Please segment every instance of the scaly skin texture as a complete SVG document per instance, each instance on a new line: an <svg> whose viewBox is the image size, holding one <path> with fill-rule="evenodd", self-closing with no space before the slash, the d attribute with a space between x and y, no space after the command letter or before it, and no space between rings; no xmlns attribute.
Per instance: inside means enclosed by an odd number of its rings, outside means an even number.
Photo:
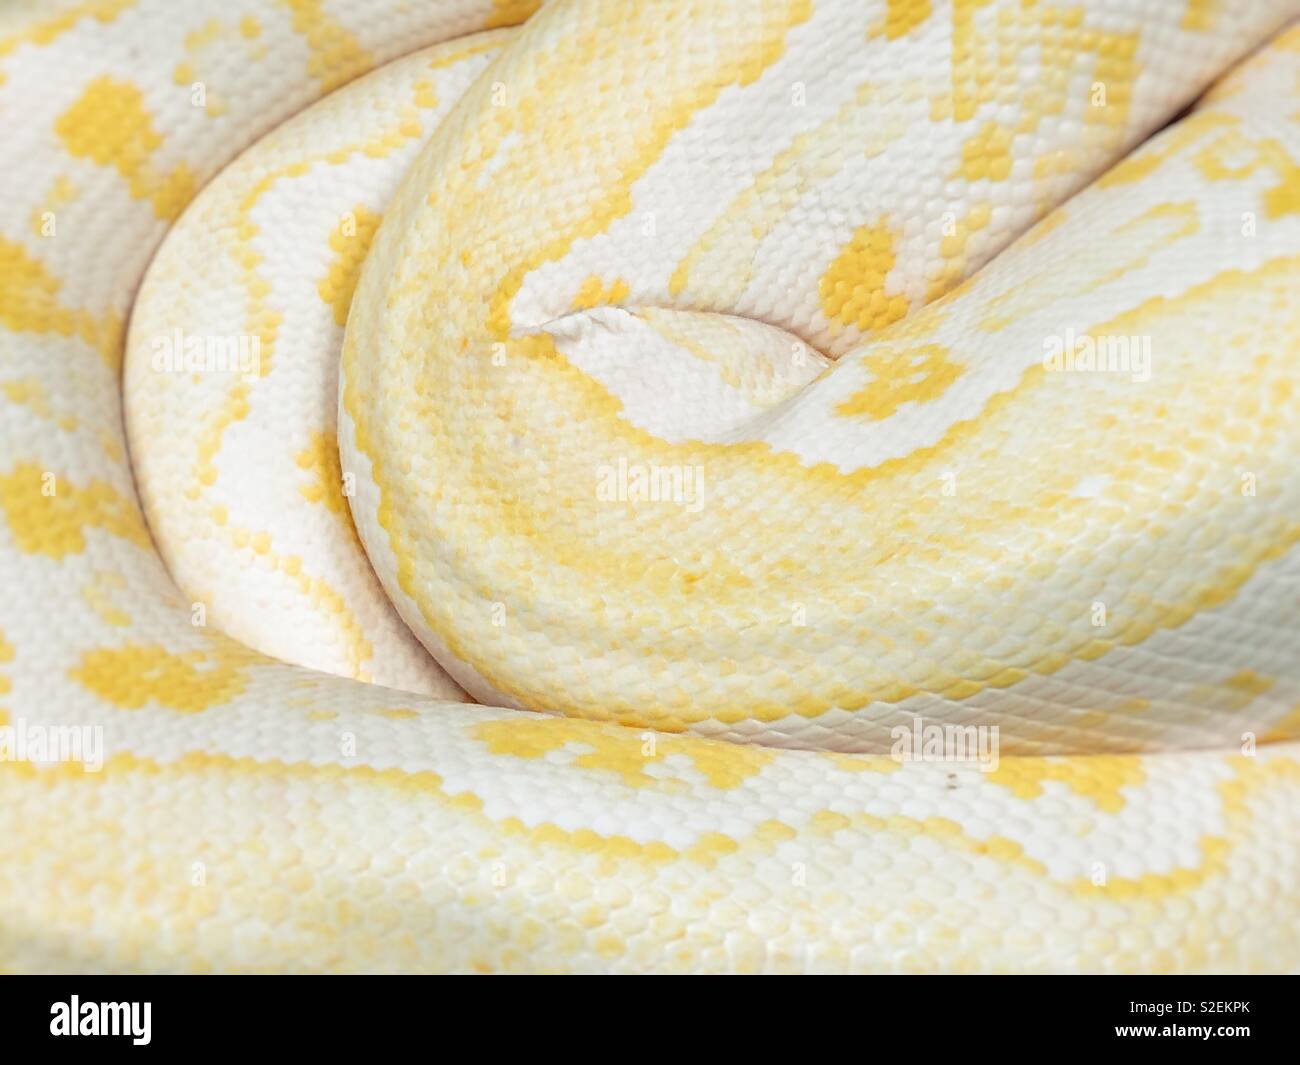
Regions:
<svg viewBox="0 0 1300 1065"><path fill-rule="evenodd" d="M98 726L104 766L0 760L0 966L13 970L900 971L1278 971L1300 967L1300 498L1296 288L1300 271L1300 102L1298 4L800 3L551 3L516 31L534 4L95 1L0 10L0 107L7 116L0 214L0 727ZM1000 727L998 766L890 758L892 727L916 720ZM1067 336L1148 338L1150 373L1053 372L1043 353ZM159 340L180 335L258 338L258 361L243 374L158 370ZM678 471L678 499L636 499L628 484L650 465ZM1212 83L1190 115L1151 135Z"/></svg>

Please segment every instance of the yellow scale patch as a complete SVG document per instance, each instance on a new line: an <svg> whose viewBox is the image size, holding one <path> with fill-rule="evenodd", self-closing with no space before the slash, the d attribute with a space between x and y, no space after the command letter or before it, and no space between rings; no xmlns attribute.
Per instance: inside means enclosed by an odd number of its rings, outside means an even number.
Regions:
<svg viewBox="0 0 1300 1065"><path fill-rule="evenodd" d="M813 6L806 0L791 0L782 10L764 11L758 44L746 54L738 54L728 62L724 77L707 79L691 91L679 94L666 106L652 136L639 146L635 157L626 161L619 178L579 225L556 235L512 267L489 296L485 327L489 335L516 348L524 358L559 359L549 336L534 337L512 342L511 305L527 277L544 264L565 258L579 238L605 231L612 222L629 214L633 206L631 188L659 157L672 136L687 125L695 114L715 101L728 80L742 86L753 82L784 53L786 32L810 18ZM345 378L343 403L354 423L356 447L372 460L373 478L380 491L378 519L388 536L397 564L397 583L418 607L428 624L442 636L452 654L466 662L476 657L416 591L414 563L405 529L398 527L388 485L392 479L383 456L376 447L368 411L361 406L348 382L356 381L355 343L345 343L343 358ZM485 126L482 136L490 143L507 133L507 121ZM598 46L598 41L576 38L565 45L576 50ZM512 686L497 678L488 678L497 690L508 693Z"/></svg>
<svg viewBox="0 0 1300 1065"><path fill-rule="evenodd" d="M123 322L115 313L99 317L87 311L68 307L59 300L60 281L48 272L43 264L24 250L21 246L0 236L0 324L11 331L77 337L99 351L110 368L116 368L120 363Z"/></svg>
<svg viewBox="0 0 1300 1065"><path fill-rule="evenodd" d="M2 630L0 630L0 666L8 665L15 659L15 650L12 644L8 643ZM4 695L12 691L12 682L4 673L0 671L0 695ZM0 706L0 727L8 723L8 714L4 708Z"/></svg>
<svg viewBox="0 0 1300 1065"><path fill-rule="evenodd" d="M960 283L969 273L966 251L971 237L988 226L991 216L991 209L987 203L972 204L964 218L956 220L940 242L941 264L931 270L926 293L926 303L931 303L947 293Z"/></svg>
<svg viewBox="0 0 1300 1065"><path fill-rule="evenodd" d="M895 263L893 236L884 224L860 226L824 273L818 285L822 311L831 322L865 331L875 331L907 315L909 305L907 298L900 294L888 294L885 290L886 280Z"/></svg>
<svg viewBox="0 0 1300 1065"><path fill-rule="evenodd" d="M1208 180L1217 182L1243 180L1263 168L1272 169L1279 177L1280 185L1265 191L1263 201L1265 216L1271 219L1294 213L1300 213L1300 163L1289 154L1281 143L1274 138L1252 139L1238 128L1229 128L1194 156L1194 163Z"/></svg>
<svg viewBox="0 0 1300 1065"><path fill-rule="evenodd" d="M1260 740L1264 743L1270 743L1300 738L1300 704L1296 704L1278 721L1271 728Z"/></svg>
<svg viewBox="0 0 1300 1065"><path fill-rule="evenodd" d="M1129 622L1112 640L1084 642L1071 652L1078 659L1096 658L1117 644L1131 645L1142 641L1159 628L1177 627L1198 610L1207 609L1230 598L1256 565L1286 550L1300 533L1298 528L1262 551L1250 565L1224 572L1213 590L1199 588L1176 610L1165 605L1163 612L1149 611ZM801 484L827 479L841 485L862 484L894 473L903 466L932 461L940 449L958 446L972 432L973 421L956 425L942 444L889 464L844 475L833 470L809 469L790 458ZM643 450L671 461L679 455L696 462L706 452L721 470L732 454L739 462L745 452L761 452L769 471L783 465L787 457L769 455L764 445L744 445L667 447L622 423L615 430ZM618 403L587 380L564 370L563 361L554 358L545 338L531 337L517 341L522 356L555 372L564 373L568 386L589 394L582 403L616 421ZM963 665L967 677L937 675L928 687L954 698L964 698L987 687L1000 687L1012 682L1024 673L974 661ZM1232 272L1187 292L1175 302L1193 305L1208 298L1220 298L1245 286L1272 284L1265 279L1290 270L1294 264L1276 261L1252 275ZM425 618L460 656L473 662L498 690L527 702L527 695L501 676L491 676L492 667L480 657L465 652L455 625L448 625L424 603ZM1097 329L1124 335L1145 333L1149 316L1167 313L1174 301L1157 300ZM907 697L916 690L907 684L888 689L882 677L881 686L871 689L870 698L888 702ZM1059 652L1034 664L1035 673L1051 673L1069 661L1070 653ZM824 704L810 699L808 706L772 706L771 713L818 713ZM399 579L410 594L400 536L392 539L399 561ZM1005 393L986 406L985 419L1000 413L1011 393ZM609 705L582 704L582 714L614 716ZM1042 384L1042 367L1027 372L1021 385L1029 387ZM750 705L745 716L767 721L768 706ZM495 304L493 331L508 327L495 314L505 314L506 300ZM380 522L393 535L392 510L381 504ZM360 446L369 454L362 413L358 422ZM639 724L647 721L634 715L617 719ZM506 289L513 290L514 277L506 280ZM577 704L581 695L565 694ZM627 556L620 557L620 564L627 567ZM727 720L723 710L714 719Z"/></svg>
<svg viewBox="0 0 1300 1065"><path fill-rule="evenodd" d="M361 47L355 36L327 13L323 0L280 0L291 12L293 30L303 36L311 52L307 71L317 79L323 91L327 93L373 68L375 64L374 57Z"/></svg>
<svg viewBox="0 0 1300 1065"><path fill-rule="evenodd" d="M962 162L954 176L973 182L982 180L1003 181L1009 177L1012 169L1012 134L1006 127L992 121L983 125L980 130L963 142L961 150Z"/></svg>
<svg viewBox="0 0 1300 1065"><path fill-rule="evenodd" d="M236 238L231 253L239 263L250 299L249 328L261 338L259 375L265 377L272 368L282 315L270 306L271 287L257 271L263 259L251 243L260 230L252 218L253 209L278 182L305 175L315 164L339 165L361 152L380 158L423 132L416 109L438 105L426 82L416 88L414 105L397 125L347 147L292 162L262 175L240 201L233 229ZM343 630L352 671L359 680L370 680L362 664L373 656L373 648L342 597L327 580L304 572L300 556L275 554L269 533L229 525L224 507L214 509L214 521L225 528L229 540L237 549L251 549L293 580L299 591L336 619ZM352 210L356 232L337 230L330 240L337 257L317 289L322 299L333 307L336 322L345 324L357 275L382 217L359 204ZM227 428L249 416L252 387L245 381L232 385L223 405L199 435L194 484L186 492L194 500L219 479L217 460ZM320 502L351 523L342 489L336 445L321 434L294 457L301 468L314 472L314 481L300 488L305 498ZM296 14L310 22L315 4L294 4ZM476 44L450 57L449 61L485 50L492 45ZM329 34L315 39L323 46Z"/></svg>
<svg viewBox="0 0 1300 1065"><path fill-rule="evenodd" d="M174 653L159 645L129 644L121 647L90 650L83 654L78 665L68 671L71 677L100 698L120 709L139 709L151 703L164 708L185 712L198 712L229 701L243 692L249 683L246 672L233 663L232 656L201 651Z"/></svg>
<svg viewBox="0 0 1300 1065"><path fill-rule="evenodd" d="M1018 105L1023 115L1014 132L1033 133L1046 117L1062 113L1072 88L1068 76L1069 62L1043 66L1035 94L1027 98L1018 88L1006 89L1002 73L1026 62L1026 53L1009 51L1004 42L1015 41L1034 54L1034 61L1046 63L1057 56L1095 55L1092 82L1106 86L1106 106L1091 106L1084 111L1084 122L1107 129L1098 144L1085 145L1089 152L1110 147L1126 124L1133 84L1139 72L1137 35L1116 33L1087 26L1083 6L1067 8L1028 2L1017 7L1003 6L997 10L997 32L989 34L982 25L991 0L955 0L953 15L953 46L950 94L932 100L931 116L934 121L970 122L983 106L996 102L999 88L1011 94L999 102ZM972 178L1002 179L1009 173L1010 132L987 124L963 145L963 172ZM1048 172L1067 172L1081 163L1083 155L1048 163Z"/></svg>
<svg viewBox="0 0 1300 1065"><path fill-rule="evenodd" d="M325 579L304 571L302 556L282 554L276 551L270 534L230 523L227 509L222 505L214 505L209 513L214 525L222 529L229 544L239 551L246 550L263 559L267 565L289 578L300 594L309 599L317 610L334 618L342 634L348 652L351 675L362 682L371 681L371 674L361 666L373 656L374 648L341 594ZM345 502L341 513L355 534ZM336 480L333 491L342 503L341 487ZM321 498L328 504L328 493ZM309 462L315 459L307 452ZM320 447L329 447L323 441Z"/></svg>
<svg viewBox="0 0 1300 1065"><path fill-rule="evenodd" d="M10 402L27 407L40 418L56 422L64 431L73 431L77 426L77 419L71 415L56 416L48 401L48 397L41 382L34 378L21 378L0 383L0 390Z"/></svg>
<svg viewBox="0 0 1300 1065"><path fill-rule="evenodd" d="M910 33L929 19L933 11L932 0L888 0L885 20L878 32L889 39L898 39Z"/></svg>
<svg viewBox="0 0 1300 1065"><path fill-rule="evenodd" d="M1096 183L1099 188L1112 188L1136 183L1152 174L1166 163L1180 158L1191 145L1219 130L1240 125L1240 119L1230 114L1212 110L1205 110L1195 113L1163 135L1161 139L1142 148L1122 160L1100 177Z"/></svg>
<svg viewBox="0 0 1300 1065"><path fill-rule="evenodd" d="M203 111L208 118L217 118L229 110L224 97L204 76L201 58L204 52L227 36L238 37L244 44L248 61L259 61L267 55L267 48L260 42L262 23L253 15L245 15L228 28L218 19L211 19L201 27L187 34L184 40L184 47L189 58L176 64L173 70L173 82L180 86L190 87L202 82L204 92Z"/></svg>
<svg viewBox="0 0 1300 1065"><path fill-rule="evenodd" d="M1120 812L1126 802L1123 789L1139 787L1146 778L1140 756L1112 755L1062 759L1023 757L1001 759L996 770L988 775L991 782L1006 788L1019 798L1027 800L1035 799L1044 793L1043 785L1049 781L1059 782L1078 795L1091 801L1104 813Z"/></svg>
<svg viewBox="0 0 1300 1065"><path fill-rule="evenodd" d="M1136 216L1117 223L1110 232L1129 239L1099 241L1097 247L1105 258L1098 258L1089 279L1085 282L1055 272L1036 276L987 300L984 306L985 316L978 322L978 329L997 333L1060 299L1096 290L1146 266L1154 255L1199 232L1201 227L1198 210L1194 202L1158 204ZM1105 327L1097 327L1093 332L1102 333Z"/></svg>
<svg viewBox="0 0 1300 1065"><path fill-rule="evenodd" d="M80 189L66 176L59 175L51 185L44 202L34 207L31 213L31 228L34 235L43 238L53 235L47 228L47 220L53 219L57 225L57 212L80 197Z"/></svg>
<svg viewBox="0 0 1300 1065"><path fill-rule="evenodd" d="M1189 699L1197 705L1209 707L1220 713L1236 713L1250 705L1260 696L1272 690L1276 683L1276 678L1263 676L1249 669L1238 671L1221 683L1198 685L1189 693Z"/></svg>
<svg viewBox="0 0 1300 1065"><path fill-rule="evenodd" d="M630 292L630 285L624 280L620 279L606 286L600 277L594 275L587 278L580 287L572 302L572 307L576 310L587 310L600 306L614 306L620 304L627 299Z"/></svg>
<svg viewBox="0 0 1300 1065"><path fill-rule="evenodd" d="M300 494L309 502L323 504L332 512L341 516L348 513L347 503L342 491L342 476L336 434L312 431L310 445L294 455L297 466L311 474L314 479L299 487Z"/></svg>
<svg viewBox="0 0 1300 1065"><path fill-rule="evenodd" d="M534 760L556 751L571 751L580 767L616 772L629 787L663 787L664 780L644 773L647 762L681 753L718 788L735 788L762 767L732 757L732 752L754 752L774 759L775 752L658 737L659 748L648 760L638 735L575 721L522 718L507 722L481 722L473 733L496 753ZM175 654L155 645L131 645L120 649L90 651L72 673L77 680L116 705L134 709L151 703L196 712L226 700L243 690L244 674L220 654ZM1007 759L999 771L1014 766L997 784L1028 800L1042 793L1044 782L1055 779L1110 813L1124 806L1123 788L1143 783L1140 759L1091 759L1091 772L1075 760L1074 769L1062 774L1049 759ZM173 776L176 790L203 772L286 773L368 780L392 786L442 785L438 775L260 764L248 760L196 754L166 767L122 755L112 763L114 780L124 772L152 772ZM938 818L914 822L824 811L814 817L814 830L830 834L850 828L905 831L956 841L964 848L1043 874L1042 865L1025 856L1018 843L997 837L983 841L966 841L958 824ZM877 392L876 406L854 413L886 418L906 402L924 402L942 394L954 377L944 351L897 361L898 381ZM1116 885L1107 898L1189 889L1225 869L1230 842L1208 838L1202 842L1203 869ZM642 847L620 837L604 837L592 832L569 832L552 825L527 830L512 818L509 826L529 834L533 841L656 859L675 856L669 848ZM1247 816L1250 791L1271 774L1297 775L1294 763L1271 762L1266 775L1246 759L1239 767L1241 778L1219 787L1226 809ZM314 48L333 65L345 66L350 53L325 23L321 4L286 1L293 10L309 12L307 33L315 35ZM929 0L890 0L885 30L891 37L904 35L931 15ZM705 835L698 856L735 851L737 842L716 833ZM1227 686L1246 692L1267 690L1268 679L1244 672L1229 680ZM755 837L769 843L797 837L796 831L778 822L768 822ZM31 508L29 473L41 473L30 463L22 469L20 506ZM481 808L481 802L468 792L448 800L467 809ZM6 493L6 481L0 477L0 501L21 544ZM1212 2L1190 1L1186 18L1212 9ZM81 493L83 510L100 487L94 482ZM0 663L13 659L13 652L0 635ZM501 11L535 7L505 0L497 5ZM96 525L107 527L102 521L82 518L77 527ZM1133 762L1137 768L1096 764ZM1284 198L1279 211L1295 209ZM961 6L972 11L982 0ZM134 513L130 501L116 497ZM0 693L7 683L0 675Z"/></svg>
<svg viewBox="0 0 1300 1065"><path fill-rule="evenodd" d="M1224 760L1237 772L1235 778L1218 783L1218 791L1226 823L1222 836L1203 836L1200 842L1201 862L1198 866L1178 868L1167 873L1149 873L1130 878L1108 877L1104 884L1096 884L1086 877L1074 883L1075 894L1085 899L1102 897L1109 901L1151 900L1186 894L1212 879L1223 876L1229 869L1228 861L1233 849L1248 833L1252 818L1250 799L1253 794L1279 783L1300 781L1300 763L1286 758L1273 759L1261 766L1255 758L1231 756ZM1076 759L1082 763L1092 759Z"/></svg>
<svg viewBox="0 0 1300 1065"><path fill-rule="evenodd" d="M71 155L89 160L100 166L112 166L126 179L132 197L152 202L156 216L173 221L196 192L196 179L189 167L181 163L168 173L158 173L150 163L152 155L164 142L163 135L156 130L140 89L133 84L108 76L101 76L91 80L81 97L55 122L55 131Z"/></svg>
<svg viewBox="0 0 1300 1065"><path fill-rule="evenodd" d="M80 489L64 478L55 476L31 463L21 463L6 474L0 474L0 502L19 550L56 559L83 552L86 547L85 530L96 528L130 541L142 549L151 550L152 542L134 501L101 481L92 481Z"/></svg>
<svg viewBox="0 0 1300 1065"><path fill-rule="evenodd" d="M0 60L23 44L31 44L37 47L48 46L84 19L93 18L103 24L111 23L119 14L135 5L136 0L86 0L67 9L47 20L36 23L8 37L0 39ZM0 71L0 84L4 83L5 75Z"/></svg>
<svg viewBox="0 0 1300 1065"><path fill-rule="evenodd" d="M936 343L896 351L871 351L863 361L872 378L867 386L836 406L836 413L878 421L891 417L904 404L930 402L941 397L966 368L951 359L949 349Z"/></svg>
<svg viewBox="0 0 1300 1065"><path fill-rule="evenodd" d="M517 25L523 22L535 12L541 5L542 0L493 0L493 10L485 25L485 30Z"/></svg>
<svg viewBox="0 0 1300 1065"><path fill-rule="evenodd" d="M1221 7L1223 0L1187 0L1187 6L1181 24L1182 29L1193 31L1206 31L1212 29L1218 16L1221 12Z"/></svg>
<svg viewBox="0 0 1300 1065"><path fill-rule="evenodd" d="M907 125L881 114L881 108L875 107L877 87L869 80L856 86L853 97L817 126L798 135L739 194L686 253L670 275L668 292L680 297L689 283L705 287L710 305L723 306L735 303L751 280L754 257L763 238L787 212L795 209L802 195L832 177L856 155L876 159L907 132ZM840 145L840 155L832 162L823 155L826 145Z"/></svg>
<svg viewBox="0 0 1300 1065"><path fill-rule="evenodd" d="M346 225L339 225L331 235L329 242L333 257L326 275L319 283L318 290L321 299L332 307L335 321L340 327L345 326L355 287L374 234L383 217L358 203L351 211L351 217Z"/></svg>
<svg viewBox="0 0 1300 1065"><path fill-rule="evenodd" d="M271 286L257 271L263 260L251 243L261 230L251 218L257 205L277 183L307 174L315 164L341 165L360 152L379 158L423 133L414 107L393 128L382 130L367 139L331 152L297 160L262 175L240 202L233 228L235 237L231 252L241 268L243 283L249 295L248 331L260 338L259 376L265 377L271 372L282 315L270 306ZM336 321L345 324L357 273L382 218L359 204L353 211L357 234L347 237L340 232L331 237L331 246L341 255L322 282L321 297L334 307ZM203 488L215 484L218 474L216 463L226 428L248 416L250 387L242 381L232 387L224 405L201 435L195 473L196 483L189 491L190 498L197 498ZM417 89L415 108L421 107L420 98L436 106L429 94ZM473 54L489 46L469 48L464 54Z"/></svg>
<svg viewBox="0 0 1300 1065"><path fill-rule="evenodd" d="M676 778L648 775L645 768L672 755L684 755L712 786L721 790L734 789L772 762L776 752L754 745L712 744L686 738L639 734L635 731L578 719L558 718L521 718L508 721L485 721L472 727L471 734L486 744L491 753L533 760L562 749L578 748L573 764L582 768L608 770L619 775L627 787L667 790L687 790L691 783Z"/></svg>
<svg viewBox="0 0 1300 1065"><path fill-rule="evenodd" d="M109 571L96 571L93 579L82 588L83 599L105 623L115 627L126 627L131 624L132 618L114 602L126 589L126 581L120 573Z"/></svg>

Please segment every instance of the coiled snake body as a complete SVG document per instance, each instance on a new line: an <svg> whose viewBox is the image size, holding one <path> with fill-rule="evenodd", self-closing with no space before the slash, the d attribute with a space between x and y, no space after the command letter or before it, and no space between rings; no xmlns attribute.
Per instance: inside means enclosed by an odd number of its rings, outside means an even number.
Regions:
<svg viewBox="0 0 1300 1065"><path fill-rule="evenodd" d="M1300 36L1298 3L831 0L529 3L89 0L0 8L0 578L0 723L9 733L0 772L0 964L10 969L719 971L1287 970L1300 966L1300 308ZM16 736L88 728L103 736L103 765L15 757ZM951 739L969 737L989 759L953 756Z"/></svg>

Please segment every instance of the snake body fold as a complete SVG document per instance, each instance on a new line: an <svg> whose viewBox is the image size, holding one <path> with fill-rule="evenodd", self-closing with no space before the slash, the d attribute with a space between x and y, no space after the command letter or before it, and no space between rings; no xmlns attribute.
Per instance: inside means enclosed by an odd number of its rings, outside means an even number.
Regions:
<svg viewBox="0 0 1300 1065"><path fill-rule="evenodd" d="M0 724L12 736L101 729L104 766L0 760L0 964L9 969L605 971L1279 971L1300 965L1300 309L1300 3L899 2L506 3L97 0L0 8L0 108L9 118L0 189ZM995 760L945 757L926 742L996 728Z"/></svg>

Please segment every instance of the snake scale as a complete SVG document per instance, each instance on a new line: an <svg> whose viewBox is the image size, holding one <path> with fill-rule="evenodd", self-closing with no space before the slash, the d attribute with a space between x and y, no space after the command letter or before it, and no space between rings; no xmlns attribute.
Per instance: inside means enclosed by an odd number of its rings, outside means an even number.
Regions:
<svg viewBox="0 0 1300 1065"><path fill-rule="evenodd" d="M1296 0L670 0L504 0L63 0L0 6L0 842L0 967L8 970L606 972L1286 971L1300 967L1300 62ZM102 736L102 762L19 754L19 736ZM948 741L992 737L991 759L952 755Z"/></svg>

